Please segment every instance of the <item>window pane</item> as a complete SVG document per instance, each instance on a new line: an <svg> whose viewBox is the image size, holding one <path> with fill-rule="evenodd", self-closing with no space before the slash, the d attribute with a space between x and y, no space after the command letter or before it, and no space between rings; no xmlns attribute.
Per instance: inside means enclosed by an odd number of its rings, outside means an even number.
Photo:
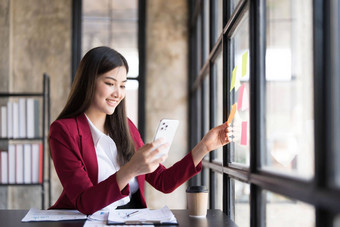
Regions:
<svg viewBox="0 0 340 227"><path fill-rule="evenodd" d="M109 2L111 0L99 0L95 1L91 0L83 0L82 3L83 1L82 8L83 6L82 11L83 17L107 17L109 13L109 6L108 8Z"/></svg>
<svg viewBox="0 0 340 227"><path fill-rule="evenodd" d="M204 92L202 99L203 99L203 112L201 113L204 113L203 126L203 131L202 129L203 135L202 133L201 138L209 131L210 127L210 106L209 91L210 93L209 85L210 87L209 79L209 75L205 75L203 82Z"/></svg>
<svg viewBox="0 0 340 227"><path fill-rule="evenodd" d="M109 46L122 54L128 60L129 68L128 77L138 77L139 73L138 46L137 40L138 36L138 1L136 0L125 1L121 0L104 0L92 1L86 0L83 2L82 33L82 55L94 47L101 46Z"/></svg>
<svg viewBox="0 0 340 227"><path fill-rule="evenodd" d="M222 58L222 53L220 53L215 61L214 67L214 71L217 75L217 100L217 114L216 125L214 126L217 126L223 123L223 77ZM217 160L221 162L222 164L223 160L223 148L221 148L217 150Z"/></svg>
<svg viewBox="0 0 340 227"><path fill-rule="evenodd" d="M314 133L313 123L314 119L313 112L313 66L312 55L313 51L312 40L312 0L295 1L285 0L267 0L267 39L266 62L266 128L267 154L264 161L264 166L276 171L308 178L313 177L314 147L314 143L313 139Z"/></svg>
<svg viewBox="0 0 340 227"><path fill-rule="evenodd" d="M217 183L216 189L217 191L216 196L217 194L216 199L216 205L215 209L218 209L223 210L223 175L219 173L216 173Z"/></svg>
<svg viewBox="0 0 340 227"><path fill-rule="evenodd" d="M110 24L108 21L95 19L96 18L83 17L82 30L82 56L83 56L91 49L98 46L109 46L110 41L109 38L110 35L109 30Z"/></svg>
<svg viewBox="0 0 340 227"><path fill-rule="evenodd" d="M122 0L112 0L111 3L111 14L113 19L122 20L129 20L134 21L138 20L138 0L128 0L130 1Z"/></svg>
<svg viewBox="0 0 340 227"><path fill-rule="evenodd" d="M292 200L286 197L266 191L266 221L267 227L287 227L285 226L294 227L299 227L303 226L306 227L310 227L315 226L315 211L314 207L310 205L296 200Z"/></svg>
<svg viewBox="0 0 340 227"><path fill-rule="evenodd" d="M239 4L240 0L231 0L230 2L232 11L234 11L238 4Z"/></svg>
<svg viewBox="0 0 340 227"><path fill-rule="evenodd" d="M84 0L82 6L82 56L91 49L98 46L108 46L120 52L127 60L129 67L128 77L137 78L139 74L138 41L138 0L132 0L127 1L123 0L98 0L96 1ZM138 96L139 82L136 80L128 80L126 87L126 99L127 113L130 119L136 124L138 123Z"/></svg>
<svg viewBox="0 0 340 227"><path fill-rule="evenodd" d="M231 48L234 53L234 58L232 64L232 70L229 75L230 83L230 88L226 88L230 95L231 106L229 106L229 113L233 113L235 109L235 114L231 124L233 132L232 133L233 142L230 144L232 153L231 158L232 162L241 163L239 164L249 165L249 155L250 151L249 136L249 68L249 23L248 14L247 12L238 27L231 41L232 48Z"/></svg>
<svg viewBox="0 0 340 227"><path fill-rule="evenodd" d="M215 44L222 32L223 28L222 22L223 22L222 14L223 0L213 0L212 3L213 11L213 15L211 15L215 18L213 20L214 24L212 25L213 31L213 45Z"/></svg>
<svg viewBox="0 0 340 227"><path fill-rule="evenodd" d="M204 63L202 61L202 55L201 57L202 51L202 34L201 36L202 30L201 28L202 18L200 13L197 18L196 31L196 63L197 61L196 67L197 77L200 70Z"/></svg>
<svg viewBox="0 0 340 227"><path fill-rule="evenodd" d="M132 121L138 128L138 94L139 82L136 80L128 80L126 84L126 104L127 114L128 116Z"/></svg>
<svg viewBox="0 0 340 227"><path fill-rule="evenodd" d="M197 118L195 119L196 121L194 124L196 130L192 131L195 133L196 141L194 141L194 145L196 145L202 138L203 128L204 126L202 125L203 113L204 109L205 109L202 105L202 97L203 99L202 92L202 86L198 86L198 89L194 92L196 92L195 96L196 99L194 100L197 107Z"/></svg>
<svg viewBox="0 0 340 227"><path fill-rule="evenodd" d="M231 184L233 188L232 192L234 201L234 205L233 207L235 216L233 220L238 226L243 227L250 226L250 203L249 199L250 193L250 188L249 184L244 183L233 179L231 179Z"/></svg>
<svg viewBox="0 0 340 227"><path fill-rule="evenodd" d="M121 20L123 21L111 22L111 31L110 46L122 54L126 59L129 65L128 77L138 77L139 71L138 49L137 44L138 30L138 26L137 21L131 21Z"/></svg>

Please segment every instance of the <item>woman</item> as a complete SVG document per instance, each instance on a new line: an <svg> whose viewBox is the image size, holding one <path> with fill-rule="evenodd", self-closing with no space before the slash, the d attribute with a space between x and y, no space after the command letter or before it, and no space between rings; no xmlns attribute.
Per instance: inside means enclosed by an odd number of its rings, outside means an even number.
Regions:
<svg viewBox="0 0 340 227"><path fill-rule="evenodd" d="M51 153L56 171L63 187L62 193L51 209L76 209L85 214L91 214L103 208L139 208L146 207L144 195L144 187L145 181L149 182L154 188L168 194L200 171L202 167L201 160L207 153L229 143L227 124L221 125L209 131L199 143L181 160L168 169L161 164L167 157L166 155L155 159L156 156L167 148L168 144L163 144L162 138L144 145L136 126L126 117L125 106L125 85L127 80L128 64L124 57L116 51L107 47L98 47L89 51L84 57L80 63L67 103L55 122L51 123L49 138Z"/></svg>

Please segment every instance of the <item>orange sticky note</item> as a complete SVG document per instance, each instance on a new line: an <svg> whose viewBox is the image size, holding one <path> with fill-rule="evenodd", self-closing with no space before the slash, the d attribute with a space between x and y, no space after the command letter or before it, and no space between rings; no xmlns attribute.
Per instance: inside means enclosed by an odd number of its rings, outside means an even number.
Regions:
<svg viewBox="0 0 340 227"><path fill-rule="evenodd" d="M232 105L232 108L228 118L227 123L229 123L229 125L232 121L235 115L237 107L237 103L236 103Z"/></svg>

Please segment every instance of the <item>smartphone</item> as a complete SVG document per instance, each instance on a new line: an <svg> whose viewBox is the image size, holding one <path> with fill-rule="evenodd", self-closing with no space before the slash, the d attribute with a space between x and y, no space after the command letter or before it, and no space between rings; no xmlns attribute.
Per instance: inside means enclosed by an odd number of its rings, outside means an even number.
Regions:
<svg viewBox="0 0 340 227"><path fill-rule="evenodd" d="M170 119L164 119L160 120L160 121L154 137L154 141L158 139L159 138L164 138L167 143L169 143L169 145L168 149L161 153L156 156L155 158L158 158L168 153L172 142L176 132L179 122L178 120Z"/></svg>

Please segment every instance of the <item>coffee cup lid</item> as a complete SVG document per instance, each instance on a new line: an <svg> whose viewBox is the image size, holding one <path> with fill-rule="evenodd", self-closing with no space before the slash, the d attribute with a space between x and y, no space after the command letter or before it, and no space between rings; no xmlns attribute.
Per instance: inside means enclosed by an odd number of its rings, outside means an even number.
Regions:
<svg viewBox="0 0 340 227"><path fill-rule="evenodd" d="M186 191L188 193L197 193L204 192L208 192L208 188L205 186L189 186Z"/></svg>

